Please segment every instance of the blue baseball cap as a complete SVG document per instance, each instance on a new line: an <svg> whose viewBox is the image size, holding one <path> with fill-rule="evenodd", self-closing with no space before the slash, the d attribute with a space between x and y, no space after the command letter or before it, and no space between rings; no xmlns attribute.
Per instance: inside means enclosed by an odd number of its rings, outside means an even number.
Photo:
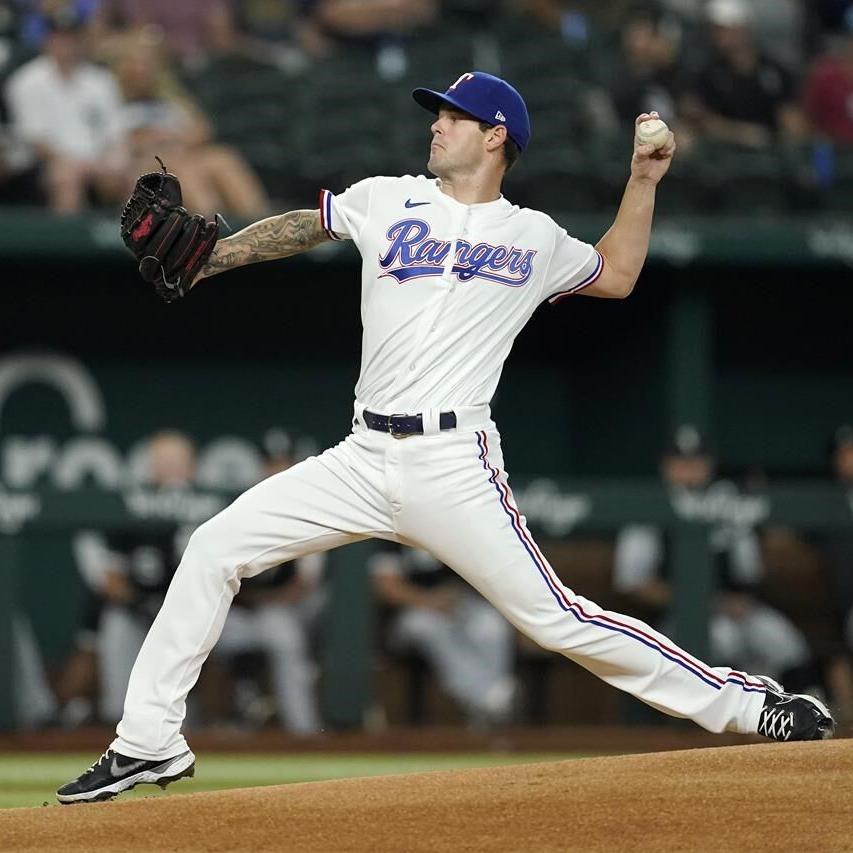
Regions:
<svg viewBox="0 0 853 853"><path fill-rule="evenodd" d="M417 88L412 93L414 100L429 111L437 115L441 106L448 104L492 126L504 125L510 138L516 143L521 151L525 150L529 142L531 131L529 116L524 100L517 90L503 79L484 72L476 71L463 74L443 93L423 88Z"/></svg>

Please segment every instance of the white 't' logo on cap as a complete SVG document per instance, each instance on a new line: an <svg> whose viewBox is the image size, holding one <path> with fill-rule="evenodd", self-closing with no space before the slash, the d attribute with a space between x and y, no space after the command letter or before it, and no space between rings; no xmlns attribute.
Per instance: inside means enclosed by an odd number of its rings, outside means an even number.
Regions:
<svg viewBox="0 0 853 853"><path fill-rule="evenodd" d="M461 84L470 80L475 79L474 74L470 73L463 73L449 88L448 91L454 90Z"/></svg>

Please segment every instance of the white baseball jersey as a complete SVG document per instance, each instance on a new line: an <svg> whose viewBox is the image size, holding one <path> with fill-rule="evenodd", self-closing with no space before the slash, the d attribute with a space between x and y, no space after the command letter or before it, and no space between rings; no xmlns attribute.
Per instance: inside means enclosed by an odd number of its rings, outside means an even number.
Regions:
<svg viewBox="0 0 853 853"><path fill-rule="evenodd" d="M356 401L378 413L418 412L431 408L446 410L489 403L496 389L503 365L515 339L540 303L547 300L554 302L591 284L601 274L603 260L593 246L572 238L546 214L511 204L504 196L492 202L464 205L442 192L435 179L408 176L367 178L338 195L321 190L320 208L323 227L332 239L352 238L362 255L362 312L363 335L361 373L356 388Z"/></svg>

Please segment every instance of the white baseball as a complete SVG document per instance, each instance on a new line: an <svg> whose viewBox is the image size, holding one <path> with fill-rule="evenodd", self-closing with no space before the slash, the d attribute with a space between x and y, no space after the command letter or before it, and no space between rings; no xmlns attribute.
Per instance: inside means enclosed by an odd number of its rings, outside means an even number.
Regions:
<svg viewBox="0 0 853 853"><path fill-rule="evenodd" d="M648 144L653 145L655 149L661 148L667 144L669 140L669 129L666 123L659 119L649 119L640 123L636 129L636 135L637 141L641 144Z"/></svg>

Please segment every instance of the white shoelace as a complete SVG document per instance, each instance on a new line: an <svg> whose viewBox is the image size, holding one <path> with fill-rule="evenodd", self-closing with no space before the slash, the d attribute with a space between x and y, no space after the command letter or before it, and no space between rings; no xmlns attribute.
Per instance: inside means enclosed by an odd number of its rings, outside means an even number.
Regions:
<svg viewBox="0 0 853 853"><path fill-rule="evenodd" d="M758 733L780 741L784 741L788 740L793 730L794 714L791 710L768 708L763 709L760 723L758 727Z"/></svg>
<svg viewBox="0 0 853 853"><path fill-rule="evenodd" d="M90 767L85 773L89 773L93 772L100 763L107 758L108 752L111 750L108 748Z"/></svg>

